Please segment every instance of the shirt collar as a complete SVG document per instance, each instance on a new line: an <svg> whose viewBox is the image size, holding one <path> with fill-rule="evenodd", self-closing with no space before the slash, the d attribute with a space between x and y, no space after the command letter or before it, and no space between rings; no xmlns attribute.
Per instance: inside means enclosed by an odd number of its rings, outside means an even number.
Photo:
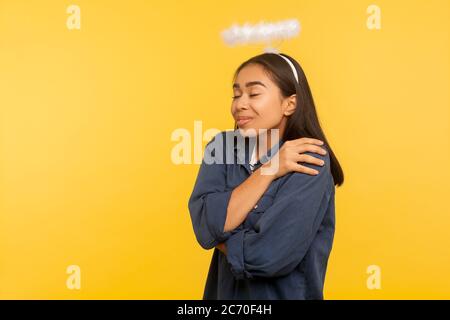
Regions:
<svg viewBox="0 0 450 320"><path fill-rule="evenodd" d="M279 139L278 143L274 144L274 146L264 155L261 158L258 162L255 162L256 158L256 137L248 137L244 138L249 142L247 143L238 143L234 144L234 151L238 160L238 164L242 164L251 170L250 165L254 165L257 163L261 163L261 164L265 163L270 160L283 144L284 143L283 139ZM246 157L245 146L248 145L248 150L252 150L251 158ZM242 136L240 133L239 129L235 129L235 134Z"/></svg>

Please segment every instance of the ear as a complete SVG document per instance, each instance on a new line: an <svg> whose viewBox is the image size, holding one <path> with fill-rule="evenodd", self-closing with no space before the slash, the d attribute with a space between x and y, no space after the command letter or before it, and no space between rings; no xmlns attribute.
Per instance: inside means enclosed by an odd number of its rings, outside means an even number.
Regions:
<svg viewBox="0 0 450 320"><path fill-rule="evenodd" d="M294 94L287 98L287 103L284 109L283 113L285 116L289 116L293 114L295 112L296 106L296 94Z"/></svg>

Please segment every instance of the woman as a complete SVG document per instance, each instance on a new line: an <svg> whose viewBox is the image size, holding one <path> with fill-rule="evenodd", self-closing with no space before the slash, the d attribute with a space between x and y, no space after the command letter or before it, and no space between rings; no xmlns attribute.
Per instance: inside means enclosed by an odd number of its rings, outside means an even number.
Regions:
<svg viewBox="0 0 450 320"><path fill-rule="evenodd" d="M247 60L236 70L233 80L234 93L231 112L236 122L234 131L224 131L215 136L206 146L205 153L191 197L188 204L195 235L201 246L207 250L215 247L202 299L323 299L323 288L327 264L334 236L335 222L335 185L341 186L344 179L342 170L320 126L309 86L301 66L291 57L285 54L265 53Z"/></svg>

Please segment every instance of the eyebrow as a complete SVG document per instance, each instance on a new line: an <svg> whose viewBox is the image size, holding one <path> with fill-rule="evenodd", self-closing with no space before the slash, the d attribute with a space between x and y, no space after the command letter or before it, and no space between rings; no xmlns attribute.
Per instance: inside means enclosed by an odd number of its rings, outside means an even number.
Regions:
<svg viewBox="0 0 450 320"><path fill-rule="evenodd" d="M247 82L245 85L245 87L251 87L249 86L259 85L263 86L267 88L262 82L258 81L250 81L252 82ZM233 88L240 88L239 84L235 83L233 84Z"/></svg>

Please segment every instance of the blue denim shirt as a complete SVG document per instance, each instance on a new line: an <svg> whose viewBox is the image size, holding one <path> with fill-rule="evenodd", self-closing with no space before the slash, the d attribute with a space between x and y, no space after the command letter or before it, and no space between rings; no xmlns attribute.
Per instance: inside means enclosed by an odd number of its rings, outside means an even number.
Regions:
<svg viewBox="0 0 450 320"><path fill-rule="evenodd" d="M210 249L224 241L228 250L226 255L216 248L214 250L204 290L203 299L323 299L323 288L327 264L333 241L335 226L335 188L330 169L329 152L325 155L308 152L304 153L325 160L324 167L305 163L301 164L320 171L318 175L312 175L296 172L291 172L273 181L240 226L231 231L223 232L228 205L233 189L246 180L252 173L249 163L251 151L255 144L255 140L247 137L245 145L225 143L229 135L240 135L236 131L224 131L215 136L206 146L205 153L188 205L191 219L197 241L205 249ZM270 160L284 142L280 140L261 160L262 164ZM205 161L207 155L218 156L222 161L210 164L209 160ZM224 141L223 149L218 148L214 141ZM226 162L225 154L232 155L233 163Z"/></svg>

